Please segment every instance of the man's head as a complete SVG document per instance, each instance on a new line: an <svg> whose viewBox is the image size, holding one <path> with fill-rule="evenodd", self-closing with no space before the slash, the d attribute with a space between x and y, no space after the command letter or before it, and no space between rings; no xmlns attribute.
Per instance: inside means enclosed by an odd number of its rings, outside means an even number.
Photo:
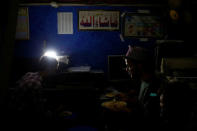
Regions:
<svg viewBox="0 0 197 131"><path fill-rule="evenodd" d="M154 58L152 52L147 49L140 47L133 47L129 46L128 50L125 57L125 63L127 67L127 71L131 77L132 78L141 78L143 75L153 73L154 71Z"/></svg>

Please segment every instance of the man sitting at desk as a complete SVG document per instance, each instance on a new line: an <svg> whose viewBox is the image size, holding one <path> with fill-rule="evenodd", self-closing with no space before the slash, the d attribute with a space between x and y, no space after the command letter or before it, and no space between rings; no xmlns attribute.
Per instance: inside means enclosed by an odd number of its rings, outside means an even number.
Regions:
<svg viewBox="0 0 197 131"><path fill-rule="evenodd" d="M102 103L102 106L112 111L113 115L117 116L120 112L122 116L114 121L119 121L119 123L124 123L122 127L125 128L125 125L128 130L139 129L137 130L144 129L149 129L153 130L154 129L159 130L160 120L164 104L162 95L165 85L165 81L156 75L155 70L154 55L147 49L139 47L133 47L129 46L129 48L124 58L126 66L126 70L131 78L132 84L130 88L122 91L118 93L114 96L114 100ZM112 124L115 125L117 124Z"/></svg>
<svg viewBox="0 0 197 131"><path fill-rule="evenodd" d="M129 46L129 48L126 54L125 58L125 62L127 67L126 69L131 78L137 80L135 81L139 81L139 88L133 91L133 90L125 94L120 94L120 98L121 97L129 104L133 105L133 104L137 105L137 109L135 113L143 117L139 119L140 123L144 121L145 126L153 127L151 126L154 125L159 125L159 121L163 104L164 103L160 103L160 97L162 93L164 84L162 80L155 74L154 62L154 58L150 51L144 48L138 47L133 47ZM134 98L133 94L136 90L136 99L132 99Z"/></svg>

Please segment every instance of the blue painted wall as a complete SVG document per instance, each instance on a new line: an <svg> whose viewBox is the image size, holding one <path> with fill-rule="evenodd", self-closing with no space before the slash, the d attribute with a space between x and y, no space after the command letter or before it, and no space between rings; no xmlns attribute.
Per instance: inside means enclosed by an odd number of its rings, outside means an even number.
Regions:
<svg viewBox="0 0 197 131"><path fill-rule="evenodd" d="M47 48L53 48L60 52L61 51L65 52L65 54L69 55L73 66L77 66L88 65L92 66L93 69L103 69L105 72L107 69L107 55L115 55L124 54L127 50L129 44L133 45L137 45L144 46L152 48L154 45L155 40L153 39L146 42L141 42L137 39L126 39L122 43L119 36L121 33L121 29L118 31L78 31L78 10L88 10L92 9L93 10L97 9L108 10L119 10L121 15L124 12L136 12L140 7L116 6L62 6L58 8L54 8L50 6L46 5L41 5L39 6L28 6L29 8L30 39L22 41L16 41L15 54L16 57L35 58L39 58L42 54L43 45L43 41L46 40ZM71 35L63 35L57 34L57 12L73 12L73 22L74 33ZM147 7L142 9L147 9L153 11ZM122 19L120 22L122 23Z"/></svg>

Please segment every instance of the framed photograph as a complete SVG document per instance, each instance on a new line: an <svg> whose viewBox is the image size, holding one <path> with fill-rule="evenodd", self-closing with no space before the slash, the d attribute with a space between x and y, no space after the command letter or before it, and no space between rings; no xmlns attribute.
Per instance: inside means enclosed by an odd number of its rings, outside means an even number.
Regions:
<svg viewBox="0 0 197 131"><path fill-rule="evenodd" d="M148 37L159 38L163 36L163 26L162 24L159 16L156 16L148 14L140 14L129 13L125 14L123 22L123 35L126 37Z"/></svg>
<svg viewBox="0 0 197 131"><path fill-rule="evenodd" d="M26 7L20 7L18 10L17 24L16 29L16 39L19 40L29 40L29 19L28 8Z"/></svg>
<svg viewBox="0 0 197 131"><path fill-rule="evenodd" d="M118 11L99 10L80 10L78 14L78 26L79 30L119 30L119 19L120 12Z"/></svg>

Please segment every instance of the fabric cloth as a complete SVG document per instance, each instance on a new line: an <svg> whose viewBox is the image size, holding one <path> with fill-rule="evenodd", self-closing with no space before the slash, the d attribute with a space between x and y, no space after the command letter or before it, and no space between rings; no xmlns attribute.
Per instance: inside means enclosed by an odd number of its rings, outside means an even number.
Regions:
<svg viewBox="0 0 197 131"><path fill-rule="evenodd" d="M38 89L42 88L42 80L43 80L40 74L38 73L40 72L34 72L36 73L32 72L30 72L26 73L18 82L17 80L17 83L20 89L21 88L25 88Z"/></svg>
<svg viewBox="0 0 197 131"><path fill-rule="evenodd" d="M18 111L22 113L21 116L26 117L27 113L29 117L31 114L33 118L35 116L37 115L34 115L39 113L37 112L41 112L42 108L43 98L42 100L41 93L41 89L43 88L42 83L42 78L39 72L28 72L18 81L17 82L17 86L15 90L15 94L13 96L13 102L15 107L14 108Z"/></svg>

